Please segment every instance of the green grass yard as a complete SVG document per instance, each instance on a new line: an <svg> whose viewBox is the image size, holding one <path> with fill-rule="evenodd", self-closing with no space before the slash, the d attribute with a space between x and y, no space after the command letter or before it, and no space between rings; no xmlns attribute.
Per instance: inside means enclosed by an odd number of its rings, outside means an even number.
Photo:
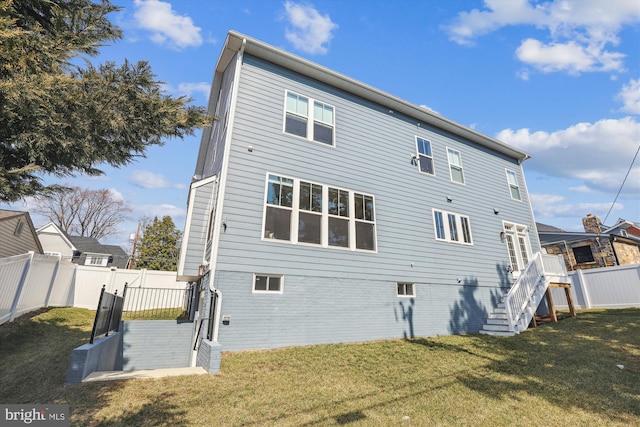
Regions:
<svg viewBox="0 0 640 427"><path fill-rule="evenodd" d="M94 312L76 308L55 308L30 314L0 327L0 403L69 403L72 425L128 426L256 426L273 425L296 426L328 425L439 426L640 425L640 309L578 311L578 317L542 326L510 338L470 335L383 341L370 343L315 346L223 354L220 375L191 376L85 384L64 387L64 378L72 349L88 341Z"/></svg>

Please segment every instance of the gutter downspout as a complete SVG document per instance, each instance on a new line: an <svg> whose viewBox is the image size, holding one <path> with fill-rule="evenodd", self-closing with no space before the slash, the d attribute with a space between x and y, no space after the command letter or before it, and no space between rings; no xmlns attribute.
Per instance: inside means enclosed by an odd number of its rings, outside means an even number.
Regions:
<svg viewBox="0 0 640 427"><path fill-rule="evenodd" d="M615 236L613 235L609 235L609 238L613 254L615 259L616 265L621 265L619 261L619 259L616 252L614 244L615 240Z"/></svg>
<svg viewBox="0 0 640 427"><path fill-rule="evenodd" d="M223 164L219 176L216 210L214 221L215 226L209 265L209 271L211 275L209 283L209 292L217 294L213 336L212 341L217 342L218 338L221 312L222 294L214 285L219 243L223 221L222 217L224 205L224 196L225 196L232 137L239 81L242 68L241 66L246 45L246 39L243 38L242 44L239 50L236 60L236 72L234 78L232 93L232 99L228 118L229 126L227 131L223 159Z"/></svg>

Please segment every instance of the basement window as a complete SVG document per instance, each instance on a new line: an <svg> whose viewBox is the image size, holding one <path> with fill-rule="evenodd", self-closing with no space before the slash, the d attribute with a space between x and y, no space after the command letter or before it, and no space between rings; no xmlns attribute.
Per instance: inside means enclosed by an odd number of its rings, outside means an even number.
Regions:
<svg viewBox="0 0 640 427"><path fill-rule="evenodd" d="M283 293L283 275L257 274L254 275L253 292L256 293Z"/></svg>
<svg viewBox="0 0 640 427"><path fill-rule="evenodd" d="M415 295L415 288L413 283L398 282L397 285L397 296L400 297L414 297Z"/></svg>

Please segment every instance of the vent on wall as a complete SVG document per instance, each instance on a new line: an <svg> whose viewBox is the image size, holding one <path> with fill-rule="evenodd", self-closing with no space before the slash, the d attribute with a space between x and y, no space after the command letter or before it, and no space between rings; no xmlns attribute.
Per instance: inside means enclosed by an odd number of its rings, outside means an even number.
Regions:
<svg viewBox="0 0 640 427"><path fill-rule="evenodd" d="M24 225L24 223L22 219L20 220L19 220L14 231L14 235L19 236L22 232Z"/></svg>

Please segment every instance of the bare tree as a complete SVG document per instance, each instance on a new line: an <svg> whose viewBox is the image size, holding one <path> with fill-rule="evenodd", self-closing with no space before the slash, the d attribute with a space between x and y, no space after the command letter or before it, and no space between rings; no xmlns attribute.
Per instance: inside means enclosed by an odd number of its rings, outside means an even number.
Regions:
<svg viewBox="0 0 640 427"><path fill-rule="evenodd" d="M108 189L93 190L76 187L72 187L64 190L37 197L34 212L47 218L70 235L76 235L94 238L98 240L117 233L118 224L128 219L128 214L132 211L123 200L117 197Z"/></svg>

